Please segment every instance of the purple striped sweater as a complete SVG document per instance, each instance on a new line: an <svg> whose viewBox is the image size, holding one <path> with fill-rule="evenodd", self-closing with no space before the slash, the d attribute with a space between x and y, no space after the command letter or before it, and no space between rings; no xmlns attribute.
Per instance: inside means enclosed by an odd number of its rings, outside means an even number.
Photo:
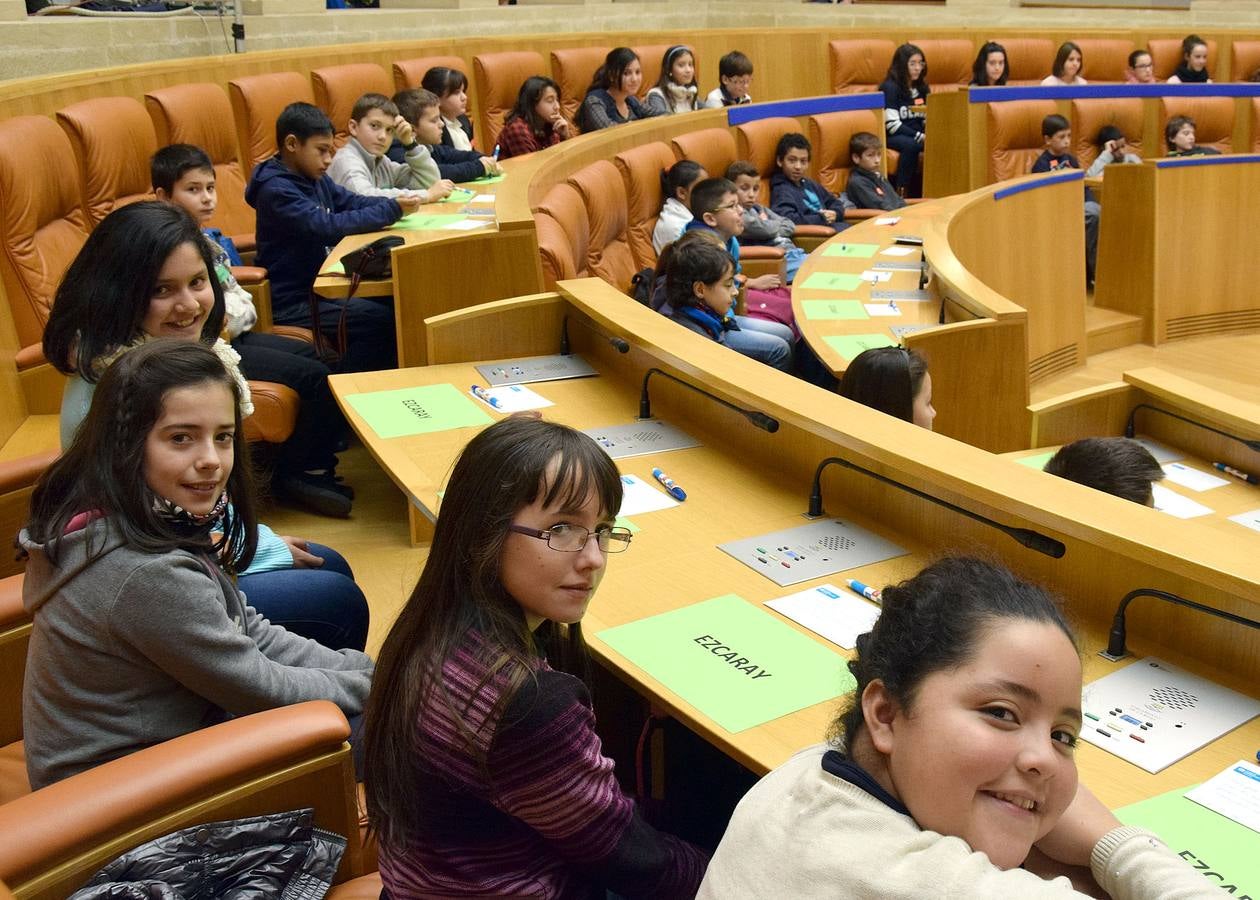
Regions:
<svg viewBox="0 0 1260 900"><path fill-rule="evenodd" d="M460 730L447 704L433 697L420 712L416 742L423 796L421 831L408 847L380 847L380 872L390 900L442 897L602 898L607 889L626 897L694 898L708 860L702 851L645 823L614 779L612 760L602 755L589 694L581 680L553 670L542 661L507 706L495 727L486 725L487 716L504 687L504 678L486 679L486 660L495 654L474 634L443 666L443 681L452 707L462 711ZM468 731L486 757L488 778L465 743Z"/></svg>

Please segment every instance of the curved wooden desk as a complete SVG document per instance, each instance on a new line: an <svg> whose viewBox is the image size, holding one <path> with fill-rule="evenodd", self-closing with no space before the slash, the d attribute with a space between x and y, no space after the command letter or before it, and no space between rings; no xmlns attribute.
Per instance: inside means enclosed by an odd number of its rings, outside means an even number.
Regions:
<svg viewBox="0 0 1260 900"><path fill-rule="evenodd" d="M856 521L910 549L910 555L852 570L851 576L878 585L907 576L938 552L982 552L1056 588L1087 633L1087 678L1099 677L1113 666L1094 657L1118 598L1134 586L1163 586L1231 611L1254 615L1260 603L1260 565L1243 536L1187 547L1184 532L1158 513L1012 464L999 464L991 454L915 428L758 365L678 327L598 280L563 282L558 293L504 301L437 317L429 321L429 352L442 366L333 377L333 387L353 426L395 481L432 517L452 461L475 428L381 441L346 402L347 394L441 382L462 386L477 379L473 361L557 351L560 319L567 315L573 348L596 367L600 377L533 385L556 404L545 415L580 428L634 421L643 372L654 365L741 406L764 411L782 423L775 435L759 431L738 415L665 380L652 380L653 414L686 427L704 446L668 454L669 474L688 488L689 500L676 509L641 516L632 552L614 560L586 620L587 637L601 629L733 591L754 604L818 582L782 589L715 548L723 541L799 524L814 467L824 456L838 455L1008 525L1032 528L1066 544L1066 556L1056 561L1022 548L996 531L853 472L832 467L823 480L827 512ZM1213 620L1150 607L1130 617L1131 643L1247 693L1260 668L1256 637ZM754 771L765 771L820 735L837 708L826 702L740 733L729 733L594 638L590 643L600 659L639 690ZM1079 752L1083 773L1109 804L1126 802L1199 780L1260 745L1260 722L1253 722L1155 777L1087 746ZM646 476L656 459L650 456L620 461L621 471ZM628 355L617 354L601 335L618 335L631 345Z"/></svg>

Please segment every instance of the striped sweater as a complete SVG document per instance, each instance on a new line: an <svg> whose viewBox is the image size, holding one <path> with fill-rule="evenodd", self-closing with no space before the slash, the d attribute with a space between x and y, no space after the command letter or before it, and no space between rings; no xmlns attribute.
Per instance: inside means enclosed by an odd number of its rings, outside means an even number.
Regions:
<svg viewBox="0 0 1260 900"><path fill-rule="evenodd" d="M707 862L704 852L647 824L620 789L613 775L613 761L602 754L589 695L581 680L552 670L543 661L508 704L496 726L486 721L505 684L501 676L487 681L485 660L494 654L475 634L443 666L443 681L452 707L463 712L458 726L446 703L434 696L419 712L416 743L423 797L423 818L417 836L408 847L381 847L380 871L389 900L454 896L560 898L602 898L607 889L626 897L689 898L695 896ZM465 742L469 732L487 760L484 772Z"/></svg>

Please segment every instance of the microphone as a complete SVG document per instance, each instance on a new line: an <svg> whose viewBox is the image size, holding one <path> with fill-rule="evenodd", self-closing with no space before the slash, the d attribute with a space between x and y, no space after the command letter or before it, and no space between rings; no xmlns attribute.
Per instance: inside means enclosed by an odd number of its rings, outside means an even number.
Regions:
<svg viewBox="0 0 1260 900"><path fill-rule="evenodd" d="M1260 452L1260 440L1250 440L1229 433L1206 424L1167 410L1144 403L1139 403L1130 412L1125 426L1124 437L1133 438L1135 433L1135 414L1140 409L1145 408L1179 420L1243 444L1254 451Z"/></svg>
<svg viewBox="0 0 1260 900"><path fill-rule="evenodd" d="M658 374L710 399L727 408L737 412L758 428L769 433L776 433L781 425L778 420L761 411L742 408L710 392L696 386L656 367L651 367L645 374L642 384L639 407L639 419L651 419L651 409L649 391L649 380L653 374Z"/></svg>
<svg viewBox="0 0 1260 900"><path fill-rule="evenodd" d="M1259 622L1187 599L1171 593L1155 589L1139 588L1128 593L1121 600L1114 618L1106 650L1100 651L1100 655L1112 661L1116 661L1128 655L1126 644L1126 610L1131 601L1141 596L1152 597L1200 611L1239 624L1255 628L1260 628Z"/></svg>
<svg viewBox="0 0 1260 900"><path fill-rule="evenodd" d="M826 466L834 463L868 476L937 505L951 510L1002 532L1025 547L1047 556L1058 559L1065 555L1066 549L1063 543L1039 532L1024 528L1009 526L936 497L838 457L827 457L819 464L814 475L806 518L817 518L824 515L821 491L821 475Z"/></svg>
<svg viewBox="0 0 1260 900"><path fill-rule="evenodd" d="M620 353L624 354L629 352L630 346L628 342L618 336L610 336L597 329L585 319L577 319L580 323L589 330L605 339ZM567 326L570 317L566 314L562 320L562 330L560 344L560 354L566 356L570 354L570 344Z"/></svg>

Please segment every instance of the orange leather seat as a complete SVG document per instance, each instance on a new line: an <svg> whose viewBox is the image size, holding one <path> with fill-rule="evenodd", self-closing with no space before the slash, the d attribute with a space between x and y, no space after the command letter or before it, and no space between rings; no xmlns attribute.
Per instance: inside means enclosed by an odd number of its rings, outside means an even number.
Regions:
<svg viewBox="0 0 1260 900"><path fill-rule="evenodd" d="M26 772L22 740L22 691L27 651L31 629L31 619L22 605L23 576L19 574L0 579L0 805L31 792Z"/></svg>
<svg viewBox="0 0 1260 900"><path fill-rule="evenodd" d="M1072 152L1078 159L1082 167L1088 168L1100 153L1096 137L1105 125L1114 125L1123 133L1132 152L1139 156L1147 155L1142 141L1143 103L1140 98L1119 99L1083 99L1071 101L1070 117L1073 142ZM1161 156L1163 152L1155 152L1154 156Z"/></svg>
<svg viewBox="0 0 1260 900"><path fill-rule="evenodd" d="M642 100L656 83L660 75L661 65L665 52L675 44L652 44L634 46L630 48L639 56L642 70L642 83L637 96ZM693 48L693 56L696 62L696 71L699 72L699 58L694 56L695 52ZM701 94L698 99L703 100L705 94Z"/></svg>
<svg viewBox="0 0 1260 900"><path fill-rule="evenodd" d="M1148 40L1148 48L1152 56L1155 78L1160 81L1165 81L1183 61L1182 38L1156 38ZM1209 76L1216 80L1218 53L1217 41L1209 38L1206 42L1208 46L1208 70Z"/></svg>
<svg viewBox="0 0 1260 900"><path fill-rule="evenodd" d="M19 350L16 359L19 370L43 363L41 337L54 295L64 273L87 239L88 231L77 179L66 176L66 162L74 157L68 137L51 119L41 116L19 116L0 122L0 263L0 277L17 332Z"/></svg>
<svg viewBox="0 0 1260 900"><path fill-rule="evenodd" d="M315 102L310 81L296 72L280 72L238 78L229 82L229 94L238 135L238 141L246 169L252 172L253 167L277 153L275 133L277 117L286 106L294 102Z"/></svg>
<svg viewBox="0 0 1260 900"><path fill-rule="evenodd" d="M424 75L433 67L443 67L457 70L468 76L468 66L460 56L428 56L417 58L395 61L392 66L393 78L396 92L419 87Z"/></svg>
<svg viewBox="0 0 1260 900"><path fill-rule="evenodd" d="M734 136L725 128L708 128L676 136L671 143L676 156L681 159L690 159L700 164L711 177L723 177L728 166L738 158Z"/></svg>
<svg viewBox="0 0 1260 900"><path fill-rule="evenodd" d="M1081 48L1083 60L1081 76L1091 83L1124 83L1129 54L1136 48L1132 41L1123 39L1084 38L1073 41Z"/></svg>
<svg viewBox="0 0 1260 900"><path fill-rule="evenodd" d="M976 50L971 41L964 39L924 39L909 41L923 51L928 69L928 81L931 91L936 92L955 90L970 83Z"/></svg>
<svg viewBox="0 0 1260 900"><path fill-rule="evenodd" d="M151 157L158 147L152 122L141 103L131 97L105 97L81 101L57 111L57 119L70 140L78 171L88 227L92 228L114 209L140 200L153 199L149 166Z"/></svg>
<svg viewBox="0 0 1260 900"><path fill-rule="evenodd" d="M845 190L852 167L852 162L849 153L849 143L853 135L860 132L873 133L883 141L884 135L881 110L851 110L826 113L810 116L808 120L809 137L814 149L812 164L816 180L829 191L837 194ZM894 152L885 150L886 165L892 170Z"/></svg>
<svg viewBox="0 0 1260 900"><path fill-rule="evenodd" d="M575 187L565 182L553 186L544 196L535 213L544 279L550 278L549 289L558 280L589 275L587 259L590 240L590 229L586 209L581 195Z"/></svg>
<svg viewBox="0 0 1260 900"><path fill-rule="evenodd" d="M988 161L987 178L988 184L1028 174L1034 161L1043 152L1044 142L1041 132L1041 124L1044 117L1056 112L1056 102L1051 100L1033 100L1029 101L1012 101L986 104L987 143L986 156Z"/></svg>
<svg viewBox="0 0 1260 900"><path fill-rule="evenodd" d="M1236 40L1231 43L1232 69L1231 80L1235 82L1246 82L1252 80L1253 76L1260 70L1260 41L1246 41Z"/></svg>
<svg viewBox="0 0 1260 900"><path fill-rule="evenodd" d="M534 212L533 217L539 250L545 290L554 290L557 282L578 277L578 265L564 229L555 219L546 213Z"/></svg>
<svg viewBox="0 0 1260 900"><path fill-rule="evenodd" d="M1018 37L1000 37L993 39L1005 48L1007 56L1008 72L1008 85L1037 85L1051 71L1057 47L1051 39Z"/></svg>
<svg viewBox="0 0 1260 900"><path fill-rule="evenodd" d="M562 113L568 121L574 122L579 108L592 81L594 74L603 63L610 49L609 47L578 47L555 50L550 53L552 76L560 88Z"/></svg>
<svg viewBox="0 0 1260 900"><path fill-rule="evenodd" d="M778 142L784 134L801 131L801 126L794 117L772 117L748 122L736 127L737 157L755 166L762 177L760 201L763 205L769 203L769 179L777 169L775 154Z"/></svg>
<svg viewBox="0 0 1260 900"><path fill-rule="evenodd" d="M348 126L354 105L363 94L373 92L389 97L393 92L390 77L381 66L373 63L353 63L319 68L311 70L311 80L316 104L328 115L334 127L334 144L339 149L349 139Z"/></svg>
<svg viewBox="0 0 1260 900"><path fill-rule="evenodd" d="M231 118L231 104L222 86L209 83L190 83L155 90L145 95L145 103L154 125L159 147L177 143L193 144L205 151L213 162L216 181L217 209L210 225L231 236L239 251L246 252L254 249L255 212L244 200L246 174L241 165L235 132L224 127Z"/></svg>
<svg viewBox="0 0 1260 900"><path fill-rule="evenodd" d="M484 150L494 147L506 116L514 106L521 86L528 77L547 74L546 63L539 53L528 51L505 51L474 56L474 75L473 82L479 119L477 127L478 145Z"/></svg>
<svg viewBox="0 0 1260 900"><path fill-rule="evenodd" d="M585 208L590 237L586 255L586 267L592 275L599 277L623 292L629 291L631 280L637 270L628 242L627 199L624 183L614 164L606 160L598 160L570 176L567 182L575 188L581 197Z"/></svg>
<svg viewBox="0 0 1260 900"><path fill-rule="evenodd" d="M636 269L656 268L657 256L651 239L664 201L661 183L661 173L676 162L672 149L663 142L654 142L617 153L614 162L623 180L627 199L628 241Z"/></svg>
<svg viewBox="0 0 1260 900"><path fill-rule="evenodd" d="M35 484L42 473L59 457L59 447L49 447L42 452L29 454L0 461L0 534L15 535L26 524L29 514L30 498ZM14 558L14 554L8 553L0 557L0 578L22 573L26 564ZM3 630L4 616L0 613L0 630ZM8 684L4 677L0 677L0 685ZM5 742L0 728L0 745ZM2 594L4 582L0 582L0 592Z"/></svg>
<svg viewBox="0 0 1260 900"><path fill-rule="evenodd" d="M829 51L831 82L832 94L859 93L876 91L884 79L896 48L891 40L859 39L855 40L834 40L829 42Z"/></svg>
<svg viewBox="0 0 1260 900"><path fill-rule="evenodd" d="M1203 146L1210 146L1222 153L1233 153L1232 145L1235 104L1232 97L1162 97L1159 102L1159 133L1162 137L1166 123L1172 117L1182 115L1192 117L1196 126L1196 144ZM1164 150L1155 155L1166 155L1166 144Z"/></svg>

